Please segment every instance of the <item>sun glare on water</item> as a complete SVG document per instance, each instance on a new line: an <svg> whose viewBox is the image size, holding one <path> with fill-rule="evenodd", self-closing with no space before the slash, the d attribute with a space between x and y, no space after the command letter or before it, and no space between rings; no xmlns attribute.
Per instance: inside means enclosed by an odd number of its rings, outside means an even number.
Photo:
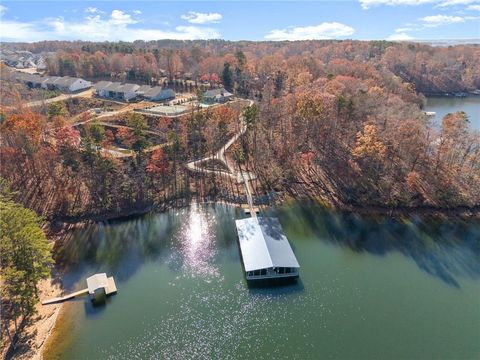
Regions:
<svg viewBox="0 0 480 360"><path fill-rule="evenodd" d="M215 237L213 233L214 231L215 219L195 205L189 210L189 214L186 222L182 226L180 233L181 253L182 260L187 274L206 278L215 277L219 274L217 267L214 262L216 251L214 245Z"/></svg>

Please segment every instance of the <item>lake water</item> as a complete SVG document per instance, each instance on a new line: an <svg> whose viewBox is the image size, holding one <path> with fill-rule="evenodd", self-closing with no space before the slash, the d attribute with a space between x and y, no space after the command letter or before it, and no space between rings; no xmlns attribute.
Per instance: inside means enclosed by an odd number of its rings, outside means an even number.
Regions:
<svg viewBox="0 0 480 360"><path fill-rule="evenodd" d="M460 111L466 112L469 118L471 124L471 128L480 130L480 96L469 96L464 98L450 97L431 97L427 98L427 103L424 110L427 111L432 111L436 112L434 119L436 123L440 124L444 116L449 113Z"/></svg>
<svg viewBox="0 0 480 360"><path fill-rule="evenodd" d="M105 306L93 307L87 296L67 303L47 347L45 359L357 359L480 359L480 222L425 222L417 218L396 221L389 219L374 219L328 212L313 204L294 204L277 209L274 215L279 217L301 266L300 278L296 283L278 287L249 287L245 281L233 220L243 215L233 207L221 205L197 206L115 223L94 225L87 230L77 231L58 253L67 268L63 278L66 286L77 289L85 287L85 277L95 272L106 272L115 277L119 293L108 299Z"/></svg>

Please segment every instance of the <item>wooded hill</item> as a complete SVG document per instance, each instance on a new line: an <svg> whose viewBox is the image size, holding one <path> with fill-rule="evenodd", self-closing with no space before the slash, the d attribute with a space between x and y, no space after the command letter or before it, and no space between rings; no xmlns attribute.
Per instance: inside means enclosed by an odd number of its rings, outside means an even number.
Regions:
<svg viewBox="0 0 480 360"><path fill-rule="evenodd" d="M421 109L424 99L418 90L449 92L477 89L480 84L478 61L480 48L466 45L444 48L437 48L421 44L398 44L386 42L333 41L269 42L227 42L223 41L183 42L172 41L160 49L157 42L114 43L46 42L25 46L30 51L51 51L62 47L49 61L49 72L87 77L106 76L139 76L152 81L164 67L169 77L180 77L191 71L193 78L218 74L219 81L240 96L256 100L258 109L249 121L248 130L227 154L229 160L259 177L251 184L257 201L272 193L278 196L313 197L337 207L422 208L442 209L459 207L478 208L480 204L480 138L478 132L470 131L468 119L463 113L447 115L440 128L434 127ZM206 112L194 111L178 119L147 119L126 114L119 121L130 124L130 130L114 134L94 122L80 133L69 126L70 111L34 112L19 105L2 113L1 173L21 194L19 201L49 218L114 217L185 202L193 198L244 201L243 186L216 175L192 174L185 169L184 162L214 153L238 127L239 107ZM137 156L120 159L106 156L97 149L112 142L120 142L134 151ZM165 146L153 152L144 151L150 145L145 132L154 128L166 141Z"/></svg>

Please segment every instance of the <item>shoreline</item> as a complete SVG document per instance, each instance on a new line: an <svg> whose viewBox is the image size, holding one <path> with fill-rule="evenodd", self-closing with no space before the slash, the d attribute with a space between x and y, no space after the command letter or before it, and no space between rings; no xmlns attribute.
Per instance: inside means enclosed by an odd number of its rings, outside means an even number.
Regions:
<svg viewBox="0 0 480 360"><path fill-rule="evenodd" d="M399 217L410 216L425 216L442 217L447 219L466 218L480 218L480 204L471 206L465 205L461 205L450 207L441 207L433 205L403 206L391 206L378 204L372 205L361 205L338 203L333 204L332 202L316 196L300 195L295 196L286 192L280 192L275 195L275 200L270 203L252 202L255 207L266 208L280 206L293 202L312 202L322 206L333 211L375 216ZM53 219L47 232L49 237L58 237L52 242L55 243L74 228L81 227L89 223L122 221L145 215L151 213L162 213L174 209L179 209L188 207L194 204L222 204L241 208L248 205L246 202L226 200L222 198L212 199L205 198L203 200L191 198L185 198L158 205L150 205L143 207L120 213L114 213L92 214L84 216Z"/></svg>
<svg viewBox="0 0 480 360"><path fill-rule="evenodd" d="M6 359L23 359L42 360L44 347L53 331L59 314L62 308L63 303L58 303L45 306L39 301L35 306L37 311L28 322L25 326L22 332L22 336L18 340L14 351L8 352L10 348L11 344L6 345L3 357ZM39 298L42 299L60 296L64 292L57 273L53 275L46 279L40 281L39 286Z"/></svg>

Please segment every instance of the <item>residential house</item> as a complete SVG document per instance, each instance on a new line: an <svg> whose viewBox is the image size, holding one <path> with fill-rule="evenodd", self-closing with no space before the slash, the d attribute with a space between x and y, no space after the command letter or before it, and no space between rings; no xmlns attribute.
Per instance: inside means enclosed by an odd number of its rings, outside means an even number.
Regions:
<svg viewBox="0 0 480 360"><path fill-rule="evenodd" d="M47 77L42 83L41 87L45 89L54 90L56 89L55 82L61 79L57 76L53 76L51 77Z"/></svg>
<svg viewBox="0 0 480 360"><path fill-rule="evenodd" d="M108 91L104 90L113 82L109 81L99 81L101 82L97 82L94 86L95 94L101 97L108 97Z"/></svg>
<svg viewBox="0 0 480 360"><path fill-rule="evenodd" d="M137 97L136 91L141 87L135 84L122 84L119 82L115 82L101 81L94 86L97 94L102 97L111 98L111 99L128 101L133 99Z"/></svg>
<svg viewBox="0 0 480 360"><path fill-rule="evenodd" d="M141 85L137 90L137 95L142 96L149 90L153 88L149 85Z"/></svg>
<svg viewBox="0 0 480 360"><path fill-rule="evenodd" d="M214 89L206 91L203 96L203 101L206 103L223 103L232 99L234 95L223 88L218 88L220 89Z"/></svg>
<svg viewBox="0 0 480 360"><path fill-rule="evenodd" d="M31 88L40 88L54 90L59 90L65 92L74 92L86 89L91 87L91 82L79 78L67 77L59 77L55 76L49 77L43 77L39 75L35 74L30 74L22 73L18 72L13 75L16 80L25 84Z"/></svg>
<svg viewBox="0 0 480 360"><path fill-rule="evenodd" d="M123 99L123 100L128 101L133 99L137 97L137 93L136 92L140 87L139 85L135 84L125 83L127 84L123 84L119 90L117 90L121 95Z"/></svg>
<svg viewBox="0 0 480 360"><path fill-rule="evenodd" d="M55 81L54 85L58 90L66 92L75 92L87 89L91 87L92 83L83 79L74 77L63 77L56 81Z"/></svg>
<svg viewBox="0 0 480 360"><path fill-rule="evenodd" d="M143 97L151 101L162 101L174 99L176 95L174 91L171 89L163 89L162 87L156 86L158 87L153 87L143 93Z"/></svg>
<svg viewBox="0 0 480 360"><path fill-rule="evenodd" d="M15 76L18 81L22 82L26 85L31 88L39 88L44 80L44 78L38 75L34 74L33 74L20 73Z"/></svg>

